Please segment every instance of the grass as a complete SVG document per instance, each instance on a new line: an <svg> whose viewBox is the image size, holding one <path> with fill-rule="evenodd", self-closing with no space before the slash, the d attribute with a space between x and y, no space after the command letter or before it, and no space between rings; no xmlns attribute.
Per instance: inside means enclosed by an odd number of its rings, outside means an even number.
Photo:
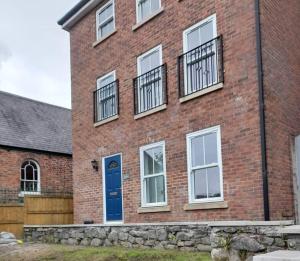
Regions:
<svg viewBox="0 0 300 261"><path fill-rule="evenodd" d="M140 261L138 260L147 261L202 261L206 261L211 260L210 255L207 253L187 252L171 250L173 251L146 249L148 250L140 249L128 249L116 247L104 248L106 247L98 248L87 247L85 248L71 248L67 246L59 246L53 245L50 252L43 256L38 258L37 260L42 261L63 260L61 261L77 261L81 260L88 261Z"/></svg>

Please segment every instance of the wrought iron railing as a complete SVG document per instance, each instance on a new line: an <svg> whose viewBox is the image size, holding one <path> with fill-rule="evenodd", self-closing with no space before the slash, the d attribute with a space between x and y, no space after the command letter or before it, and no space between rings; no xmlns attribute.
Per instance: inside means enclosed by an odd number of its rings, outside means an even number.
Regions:
<svg viewBox="0 0 300 261"><path fill-rule="evenodd" d="M94 92L94 122L96 123L116 115L119 113L119 87L118 80L117 80L113 82L100 88L95 91Z"/></svg>
<svg viewBox="0 0 300 261"><path fill-rule="evenodd" d="M178 70L179 96L180 98L202 90L224 81L223 66L223 49L222 36L218 36L218 37L209 41L178 57Z"/></svg>
<svg viewBox="0 0 300 261"><path fill-rule="evenodd" d="M166 80L167 75L166 64L164 64L148 72L137 77L133 80L134 90L134 114L136 115L150 110L167 103L167 78Z"/></svg>

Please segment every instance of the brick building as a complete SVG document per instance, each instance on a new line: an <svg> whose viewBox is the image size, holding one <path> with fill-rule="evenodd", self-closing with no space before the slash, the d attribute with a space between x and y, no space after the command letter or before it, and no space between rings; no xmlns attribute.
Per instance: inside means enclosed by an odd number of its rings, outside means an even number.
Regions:
<svg viewBox="0 0 300 261"><path fill-rule="evenodd" d="M71 110L32 100L4 92L0 92L0 201L15 200L27 193L33 194L72 193L72 157L71 134Z"/></svg>
<svg viewBox="0 0 300 261"><path fill-rule="evenodd" d="M295 149L300 146L300 104L300 53L298 49L299 40L300 4L298 0L247 0L243 1L189 0L82 0L57 23L70 33L72 77L73 149L73 163L75 222L81 223L90 219L97 223L114 222L200 221L217 220L269 220L292 219L297 217L299 193L296 179L300 158Z"/></svg>

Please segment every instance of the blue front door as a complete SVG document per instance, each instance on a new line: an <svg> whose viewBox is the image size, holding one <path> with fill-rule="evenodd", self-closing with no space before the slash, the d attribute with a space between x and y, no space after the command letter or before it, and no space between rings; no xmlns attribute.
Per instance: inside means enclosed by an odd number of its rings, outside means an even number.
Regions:
<svg viewBox="0 0 300 261"><path fill-rule="evenodd" d="M122 191L121 168L121 155L116 155L106 158L105 159L105 184L106 206L106 221L123 221L122 204Z"/></svg>

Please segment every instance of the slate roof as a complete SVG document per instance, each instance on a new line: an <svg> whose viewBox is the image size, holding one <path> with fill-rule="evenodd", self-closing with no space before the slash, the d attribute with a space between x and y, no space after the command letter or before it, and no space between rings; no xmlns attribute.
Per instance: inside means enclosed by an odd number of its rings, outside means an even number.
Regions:
<svg viewBox="0 0 300 261"><path fill-rule="evenodd" d="M71 111L71 110L53 105L33 100L12 94L0 91L0 145L29 149L66 154L72 154Z"/></svg>

